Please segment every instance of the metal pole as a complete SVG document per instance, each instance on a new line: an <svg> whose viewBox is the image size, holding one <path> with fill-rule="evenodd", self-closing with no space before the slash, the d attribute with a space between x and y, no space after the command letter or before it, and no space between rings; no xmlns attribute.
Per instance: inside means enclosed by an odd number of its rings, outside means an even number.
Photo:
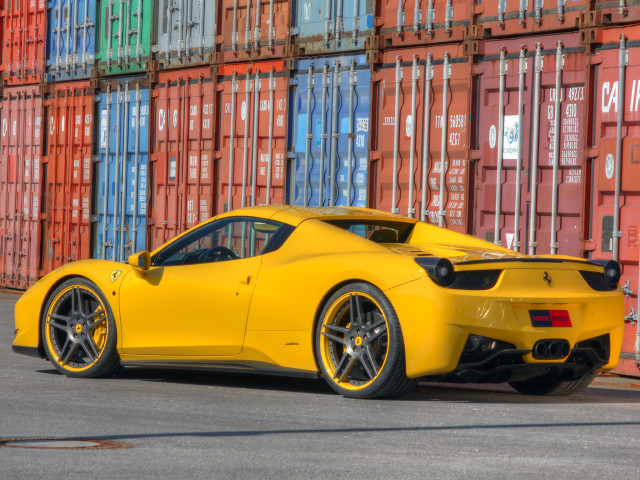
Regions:
<svg viewBox="0 0 640 480"><path fill-rule="evenodd" d="M501 213L502 179L503 157L504 129L504 95L507 70L506 50L502 49L500 55L500 78L499 101L499 123L497 135L497 159L496 182L496 203L495 212L494 235L494 244L501 245L500 219Z"/></svg>
<svg viewBox="0 0 640 480"><path fill-rule="evenodd" d="M248 168L248 142L250 113L249 115L250 96L252 87L252 83L249 70L248 69L245 78L246 82L245 103L244 110L245 114L244 131L243 158L242 196L241 203L243 209L246 205L246 192Z"/></svg>
<svg viewBox="0 0 640 480"><path fill-rule="evenodd" d="M446 8L445 23L445 32L448 33L451 31L453 18L453 9L452 0L447 0Z"/></svg>
<svg viewBox="0 0 640 480"><path fill-rule="evenodd" d="M421 16L420 4L420 0L415 0L414 3L414 13L413 28L414 34L418 34L420 28Z"/></svg>
<svg viewBox="0 0 640 480"><path fill-rule="evenodd" d="M417 87L419 76L418 56L414 55L413 59L412 74L412 88L411 111L411 120L410 157L409 179L408 192L408 203L407 216L413 217L415 213L414 202L414 186L415 176L414 171L415 165L416 123L416 107Z"/></svg>
<svg viewBox="0 0 640 480"><path fill-rule="evenodd" d="M429 0L427 11L427 18L425 26L426 32L427 35L431 35L435 26L435 13L434 0Z"/></svg>
<svg viewBox="0 0 640 480"><path fill-rule="evenodd" d="M520 0L519 17L519 24L524 25L526 21L526 14L528 7L528 0Z"/></svg>
<svg viewBox="0 0 640 480"><path fill-rule="evenodd" d="M533 110L533 131L532 142L533 148L531 161L532 165L532 169L530 181L531 199L529 225L529 255L534 255L536 246L537 248L535 229L536 224L535 222L537 214L537 182L538 162L539 140L540 95L541 77L543 66L542 47L540 43L537 43L535 61L534 93Z"/></svg>
<svg viewBox="0 0 640 480"><path fill-rule="evenodd" d="M60 52L61 54L62 31L63 31L62 24L63 23L62 16L62 1L59 1L57 6L58 28L53 30L53 31L57 33L56 52L56 72L59 73L61 65L61 59Z"/></svg>
<svg viewBox="0 0 640 480"><path fill-rule="evenodd" d="M397 17L397 31L398 35L403 33L404 25L404 21L405 17L403 7L403 0L398 0Z"/></svg>
<svg viewBox="0 0 640 480"><path fill-rule="evenodd" d="M124 45L125 49L124 56L125 65L129 65L130 61L130 32L131 10L131 0L127 0L126 17L125 35L124 40Z"/></svg>
<svg viewBox="0 0 640 480"><path fill-rule="evenodd" d="M261 0L255 0L255 12L254 35L254 50L258 51L260 44L260 38L261 34L260 25L260 8Z"/></svg>
<svg viewBox="0 0 640 480"><path fill-rule="evenodd" d="M72 38L70 51L73 55L72 61L73 59L74 73L77 67L77 59L76 42L77 44L76 35L76 30L78 27L78 22L77 18L79 6L78 5L78 0L74 0L73 19L73 23L68 27L73 29L73 33ZM68 65L68 69L70 68L70 64L71 60L67 60Z"/></svg>
<svg viewBox="0 0 640 480"><path fill-rule="evenodd" d="M125 83L124 110L124 120L122 124L124 131L122 154L122 162L120 168L121 197L119 241L119 261L124 260L124 233L126 228L125 223L126 200L127 188L127 177L128 145L129 117L129 102L130 98L129 83Z"/></svg>
<svg viewBox="0 0 640 480"><path fill-rule="evenodd" d="M626 39L623 33L621 36L619 50L619 69L618 92L617 110L616 147L615 170L614 212L612 237L613 249L613 259L618 262L619 256L619 240L622 235L620 231L620 202L621 180L622 156L622 131L624 119L625 91L625 78L626 68L628 64L628 51L626 48Z"/></svg>
<svg viewBox="0 0 640 480"><path fill-rule="evenodd" d="M275 37L274 16L274 0L270 0L269 20L269 24L268 43L269 49L273 50L274 48Z"/></svg>
<svg viewBox="0 0 640 480"><path fill-rule="evenodd" d="M271 186L273 147L273 133L274 111L274 96L275 86L274 69L272 68L269 74L269 111L268 156L267 178L266 195L266 205L270 205Z"/></svg>
<svg viewBox="0 0 640 480"><path fill-rule="evenodd" d="M251 0L247 0L246 14L245 35L245 50L248 51L250 50L251 42L250 15L251 7ZM255 0L258 2L261 0Z"/></svg>
<svg viewBox="0 0 640 480"><path fill-rule="evenodd" d="M542 10L544 7L544 0L535 0L535 21L537 24L541 23L542 19Z"/></svg>
<svg viewBox="0 0 640 480"><path fill-rule="evenodd" d="M448 114L448 86L451 75L451 70L448 52L445 52L444 56L443 75L443 100L441 126L442 127L441 148L440 177L440 182L439 186L440 192L440 201L438 217L440 227L444 227L445 207L444 193L445 189L445 173L446 167L445 163L446 157Z"/></svg>
<svg viewBox="0 0 640 480"><path fill-rule="evenodd" d="M232 211L232 199L234 170L235 132L236 99L237 89L237 82L236 73L234 69L232 76L231 85L231 112L230 133L229 156L229 167L228 190L228 200L227 211Z"/></svg>
<svg viewBox="0 0 640 480"><path fill-rule="evenodd" d="M423 148L422 171L422 182L421 189L422 193L421 202L421 221L425 221L428 213L427 202L427 184L428 166L430 142L430 121L431 99L431 84L434 73L431 54L427 54L425 69L425 94L424 113Z"/></svg>
<svg viewBox="0 0 640 480"><path fill-rule="evenodd" d="M323 206L324 186L324 166L326 141L327 137L326 130L326 107L329 84L328 66L325 62L323 69L323 84L321 122L321 140L320 163L319 188L319 202L318 206Z"/></svg>
<svg viewBox="0 0 640 480"><path fill-rule="evenodd" d="M330 198L329 202L329 206L335 206L335 201L336 179L335 179L337 159L338 154L337 150L339 137L338 112L338 102L340 83L340 64L337 59L334 64L333 88L332 103L332 109L331 130L332 134L330 150L330 154L329 187L329 194Z"/></svg>
<svg viewBox="0 0 640 480"><path fill-rule="evenodd" d="M141 62L142 50L141 40L142 32L142 16L143 14L141 6L142 0L139 0L137 10L136 9L137 24L136 35L137 33L136 48L136 60L139 64Z"/></svg>
<svg viewBox="0 0 640 480"><path fill-rule="evenodd" d="M400 97L403 74L401 63L401 59L398 55L396 58L395 93L394 128L393 172L392 181L392 200L391 213L399 213L399 210L397 206L397 200L398 166L399 161L398 154L399 150L400 108Z"/></svg>
<svg viewBox="0 0 640 480"><path fill-rule="evenodd" d="M261 86L260 72L258 69L255 74L254 85L255 85L254 92L253 124L252 141L252 162L251 185L251 206L256 206L257 175L258 155L258 138L259 132L258 128L259 122L259 98ZM257 0L257 5L260 2Z"/></svg>
<svg viewBox="0 0 640 480"><path fill-rule="evenodd" d="M87 30L89 27L88 6L89 2L85 1L84 4L84 21L82 26L83 28L83 39L82 62L82 69L83 73L87 72L88 59L87 48L87 36L88 38Z"/></svg>
<svg viewBox="0 0 640 480"><path fill-rule="evenodd" d="M134 167L133 190L134 194L133 203L133 218L131 238L132 245L131 248L131 253L135 252L137 248L137 215L139 191L138 180L139 158L139 149L141 105L141 97L140 84L136 83L135 97L136 107L136 122L135 139L134 162Z"/></svg>
<svg viewBox="0 0 640 480"><path fill-rule="evenodd" d="M231 38L232 46L232 51L235 53L237 50L238 36L237 22L238 24L237 18L238 0L234 0L233 8L233 12L232 39Z"/></svg>
<svg viewBox="0 0 640 480"><path fill-rule="evenodd" d="M173 10L175 8L173 4L168 5L166 14L167 14L166 48L165 53L165 59L168 63L170 59L171 43L171 37L173 28L171 23L172 19Z"/></svg>
<svg viewBox="0 0 640 480"><path fill-rule="evenodd" d="M306 140L305 163L304 167L305 171L303 193L304 195L303 206L308 206L308 189L310 181L309 175L310 171L309 165L311 144L313 136L311 129L311 101L314 82L313 69L313 64L310 64L308 71L307 94L307 106L306 110L307 114L306 123Z"/></svg>
<svg viewBox="0 0 640 480"><path fill-rule="evenodd" d="M523 154L523 143L524 133L523 129L524 123L524 95L525 79L527 71L526 48L522 47L520 51L519 66L519 89L518 110L519 114L518 123L518 146L516 164L516 191L514 213L514 230L513 249L519 253L521 245L519 232L520 226L521 179L521 174Z"/></svg>
<svg viewBox="0 0 640 480"><path fill-rule="evenodd" d="M558 193L558 174L560 154L561 118L562 74L564 62L562 42L558 40L556 55L556 82L555 91L556 95L555 104L554 137L554 155L552 188L552 202L551 231L550 254L556 254L558 248L556 227L557 221Z"/></svg>
<svg viewBox="0 0 640 480"><path fill-rule="evenodd" d="M331 0L326 0L325 3L325 18L324 37L324 41L325 47L328 47L329 43L330 35L330 16L331 4Z"/></svg>
<svg viewBox="0 0 640 480"><path fill-rule="evenodd" d="M337 0L336 13L336 23L335 34L336 44L339 45L341 44L341 35L344 30L342 10L343 11L343 0Z"/></svg>
<svg viewBox="0 0 640 480"><path fill-rule="evenodd" d="M355 90L357 82L357 78L355 68L355 60L352 60L350 72L349 114L349 125L348 148L347 171L346 182L347 180L346 200L345 204L348 206L352 205L351 194L352 196L352 188L351 188L353 173L353 158L355 134L354 129L354 118Z"/></svg>
<svg viewBox="0 0 640 480"><path fill-rule="evenodd" d="M102 253L101 258L106 259L106 246L107 225L108 205L109 183L109 165L110 145L110 141L109 137L110 133L110 124L111 106L112 102L111 97L111 87L109 83L107 86L106 99L106 122L105 143L104 178L103 214L102 243Z"/></svg>
<svg viewBox="0 0 640 480"><path fill-rule="evenodd" d="M121 109L123 100L122 96L121 85L118 83L117 94L117 101L116 124L117 128L116 131L117 138L116 139L116 152L114 160L114 176L115 174L114 183L115 186L114 191L114 201L113 224L113 240L111 260L116 261L116 251L115 247L116 237L116 232L118 232L117 222L118 202L118 176L120 168L119 164L120 158L120 135L122 126L121 119Z"/></svg>
<svg viewBox="0 0 640 480"><path fill-rule="evenodd" d="M353 20L352 41L355 46L358 42L358 35L360 23L359 6L359 0L353 0L354 9L353 12Z"/></svg>
<svg viewBox="0 0 640 480"><path fill-rule="evenodd" d="M125 15L124 0L120 0L119 20L118 47L118 53L117 62L119 66L122 65L123 56L124 50L123 52L124 30L124 20L123 16Z"/></svg>

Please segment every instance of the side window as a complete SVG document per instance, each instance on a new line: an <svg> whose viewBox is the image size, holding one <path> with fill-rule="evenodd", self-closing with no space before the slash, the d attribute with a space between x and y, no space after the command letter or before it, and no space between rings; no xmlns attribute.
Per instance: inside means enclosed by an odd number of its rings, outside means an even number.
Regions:
<svg viewBox="0 0 640 480"><path fill-rule="evenodd" d="M293 229L288 225L261 219L242 217L222 219L205 225L174 242L152 257L152 265L157 266L187 265L227 261L256 256L272 251L280 246Z"/></svg>

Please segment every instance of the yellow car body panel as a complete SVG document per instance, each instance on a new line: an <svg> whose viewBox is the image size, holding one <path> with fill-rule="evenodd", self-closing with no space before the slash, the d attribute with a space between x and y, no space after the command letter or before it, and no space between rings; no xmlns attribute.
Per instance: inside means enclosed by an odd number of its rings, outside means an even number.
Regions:
<svg viewBox="0 0 640 480"><path fill-rule="evenodd" d="M608 363L598 368L599 372L614 368L620 353L624 316L621 290L595 291L583 280L580 271L600 273L603 268L580 259L554 257L533 259L487 242L403 217L370 210L338 207L314 209L271 205L229 212L208 220L205 224L232 217L255 217L284 223L294 228L284 245L275 251L241 260L185 266L153 266L147 271L127 265L103 260L74 261L49 274L24 293L15 308L16 332L14 347L41 348L40 327L43 309L51 292L64 280L73 276L85 277L97 285L112 309L118 332L118 354L124 364L178 365L315 374L319 371L314 350L314 337L321 310L332 293L350 282L364 282L381 289L394 307L402 330L407 377L418 378L454 372L470 335L484 336L511 344L517 349L530 351L538 340L560 338L572 345L608 333L610 346ZM457 272L502 270L496 285L484 291L439 287L416 260L421 257L449 258ZM339 220L386 221L413 225L410 236L403 243L379 244L327 223ZM533 327L530 311L561 310L569 313L571 327ZM150 254L155 255L203 224L187 231ZM522 356L525 364L546 363L529 354Z"/></svg>

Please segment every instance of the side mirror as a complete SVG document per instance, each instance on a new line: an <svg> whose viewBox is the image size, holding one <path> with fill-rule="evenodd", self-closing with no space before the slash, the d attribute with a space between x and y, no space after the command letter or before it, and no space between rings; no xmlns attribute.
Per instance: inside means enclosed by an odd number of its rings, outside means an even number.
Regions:
<svg viewBox="0 0 640 480"><path fill-rule="evenodd" d="M142 251L144 252L139 252L132 255L128 257L128 264L136 269L145 271L149 270L150 266L150 255L148 251Z"/></svg>

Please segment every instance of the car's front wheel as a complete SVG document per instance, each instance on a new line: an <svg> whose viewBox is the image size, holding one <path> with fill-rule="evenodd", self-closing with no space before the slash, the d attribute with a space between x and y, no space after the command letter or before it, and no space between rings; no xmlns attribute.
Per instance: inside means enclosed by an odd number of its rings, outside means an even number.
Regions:
<svg viewBox="0 0 640 480"><path fill-rule="evenodd" d="M573 380L550 380L543 378L535 378L524 381L517 381L509 382L510 386L520 393L527 395L548 396L563 396L577 393L585 389L592 382L595 377L595 373L591 372Z"/></svg>
<svg viewBox="0 0 640 480"><path fill-rule="evenodd" d="M317 361L323 375L333 389L347 397L360 398L390 398L399 396L410 390L416 384L415 380L407 378L406 373L403 336L397 316L390 302L382 291L372 285L358 282L344 286L334 293L325 304L316 328L315 343Z"/></svg>
<svg viewBox="0 0 640 480"><path fill-rule="evenodd" d="M99 289L93 282L81 277L75 277L59 285L49 297L41 319L41 331L44 348L48 358L60 372L73 377L95 377L111 375L121 366L116 347L116 330L114 318L108 303Z"/></svg>

